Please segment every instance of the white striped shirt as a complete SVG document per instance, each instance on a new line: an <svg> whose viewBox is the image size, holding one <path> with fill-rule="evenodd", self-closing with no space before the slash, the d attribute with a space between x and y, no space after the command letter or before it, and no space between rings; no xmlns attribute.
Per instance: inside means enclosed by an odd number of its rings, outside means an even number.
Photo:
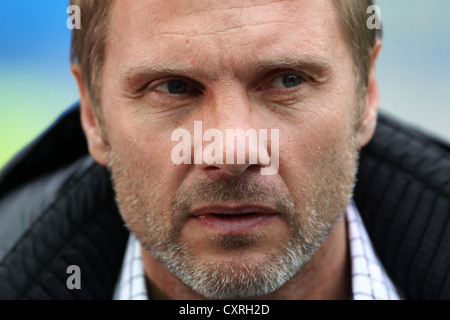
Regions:
<svg viewBox="0 0 450 320"><path fill-rule="evenodd" d="M347 207L347 216L348 234L350 246L351 267L353 300L399 300L400 296L377 256L362 221L359 213L353 202ZM140 244L133 234L131 234L127 245L119 281L117 283L113 298L115 300L147 300L148 298L142 258Z"/></svg>
<svg viewBox="0 0 450 320"><path fill-rule="evenodd" d="M399 300L400 296L376 254L359 213L353 202L347 207L347 215L348 235L350 246L352 285L353 300Z"/></svg>

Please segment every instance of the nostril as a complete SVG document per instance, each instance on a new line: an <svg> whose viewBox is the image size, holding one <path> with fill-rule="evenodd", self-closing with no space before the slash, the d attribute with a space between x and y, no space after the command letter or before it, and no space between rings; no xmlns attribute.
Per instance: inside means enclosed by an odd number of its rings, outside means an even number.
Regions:
<svg viewBox="0 0 450 320"><path fill-rule="evenodd" d="M203 169L208 176L215 179L218 178L236 177L241 175L245 173L245 174L250 173L259 173L260 167L259 165L247 164L233 164L229 165L225 164L219 165L212 165L204 167Z"/></svg>

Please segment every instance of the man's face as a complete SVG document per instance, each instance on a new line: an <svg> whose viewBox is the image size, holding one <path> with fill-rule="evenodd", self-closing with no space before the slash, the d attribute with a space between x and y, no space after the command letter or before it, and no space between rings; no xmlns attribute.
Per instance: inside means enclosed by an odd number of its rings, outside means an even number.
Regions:
<svg viewBox="0 0 450 320"><path fill-rule="evenodd" d="M125 221L147 250L184 283L202 295L215 298L250 297L267 294L276 290L297 273L310 258L342 216L351 196L357 159L359 111L352 60L331 1L117 1L112 5L102 86L103 135L109 148L108 162L113 174L118 203ZM176 143L170 139L175 129L184 128L194 134L194 121L202 121L203 132L212 128L225 132L229 129L279 129L279 171L272 175L261 175L262 164L174 164L170 156ZM269 135L268 154L273 145Z"/></svg>

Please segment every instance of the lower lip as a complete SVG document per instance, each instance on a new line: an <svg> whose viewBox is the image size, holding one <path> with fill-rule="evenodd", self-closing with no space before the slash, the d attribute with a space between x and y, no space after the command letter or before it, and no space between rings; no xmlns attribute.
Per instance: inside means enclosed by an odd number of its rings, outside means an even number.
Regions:
<svg viewBox="0 0 450 320"><path fill-rule="evenodd" d="M264 225L270 221L276 215L266 214L260 214L256 213L254 214L232 215L203 215L196 217L198 221L210 229L221 232L229 234L239 234L251 232L256 230Z"/></svg>

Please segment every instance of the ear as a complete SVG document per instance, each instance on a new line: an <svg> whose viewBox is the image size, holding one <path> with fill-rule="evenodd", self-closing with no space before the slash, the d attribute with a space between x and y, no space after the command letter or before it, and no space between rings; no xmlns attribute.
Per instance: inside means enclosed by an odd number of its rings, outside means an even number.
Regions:
<svg viewBox="0 0 450 320"><path fill-rule="evenodd" d="M108 164L107 149L105 141L102 139L99 121L96 116L93 110L89 91L82 75L80 64L75 64L71 66L71 71L75 78L78 86L80 97L81 124L86 137L89 151L91 155L98 164L105 166Z"/></svg>
<svg viewBox="0 0 450 320"><path fill-rule="evenodd" d="M362 123L359 134L359 145L361 148L367 144L372 138L374 134L376 128L378 108L380 100L379 90L376 78L376 63L378 56L380 50L382 46L381 40L377 40L375 45L372 51L371 60L371 64L369 74L367 90L366 95L365 105L365 109L363 115Z"/></svg>

